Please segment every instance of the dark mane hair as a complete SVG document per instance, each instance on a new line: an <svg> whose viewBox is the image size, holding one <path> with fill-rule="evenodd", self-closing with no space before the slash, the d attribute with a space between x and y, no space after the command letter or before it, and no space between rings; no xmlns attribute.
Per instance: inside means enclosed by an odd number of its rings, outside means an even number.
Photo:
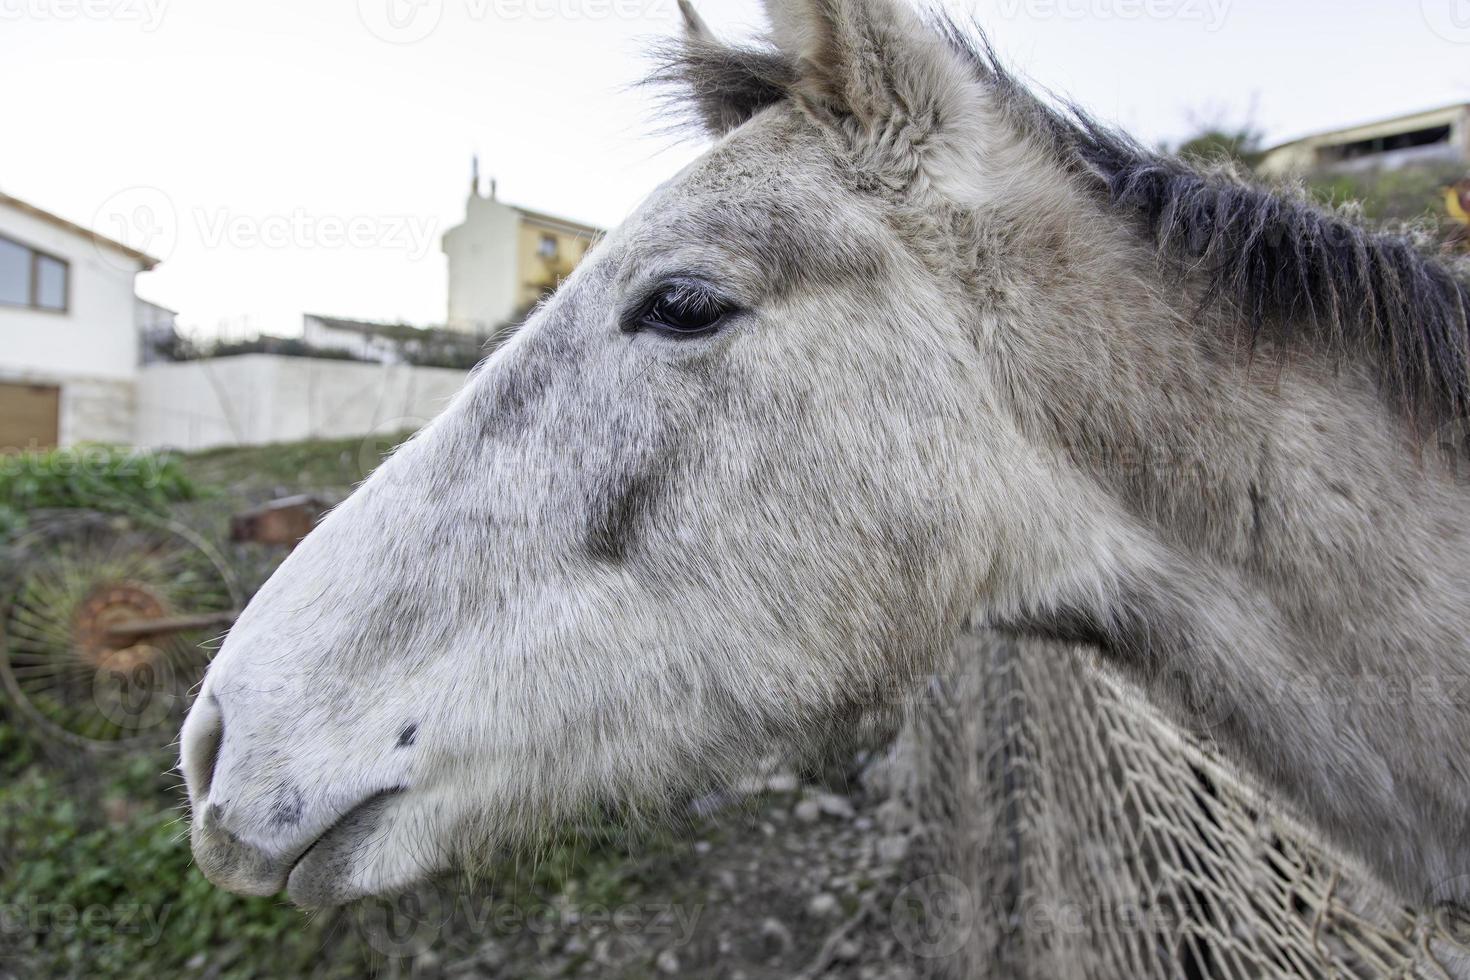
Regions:
<svg viewBox="0 0 1470 980"><path fill-rule="evenodd" d="M1261 187L1224 168L1207 169L1147 148L1070 103L1043 101L1004 67L983 31L940 17L937 28L993 93L1008 117L1093 190L1106 207L1130 217L1172 267L1205 278L1209 297L1235 306L1249 326L1252 346L1264 335L1285 344L1305 344L1330 355L1359 357L1377 372L1384 396L1419 424L1458 418L1470 411L1470 288L1447 264L1427 254L1409 235L1374 232L1354 219L1311 202L1299 189ZM772 49L732 47L710 41L686 40L661 48L651 82L674 89L673 107L727 129L789 95L798 71L785 57Z"/></svg>

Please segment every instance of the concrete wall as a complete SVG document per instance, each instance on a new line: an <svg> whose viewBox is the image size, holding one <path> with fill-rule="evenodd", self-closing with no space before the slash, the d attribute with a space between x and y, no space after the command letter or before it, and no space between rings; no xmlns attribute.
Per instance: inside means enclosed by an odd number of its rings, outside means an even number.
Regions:
<svg viewBox="0 0 1470 980"><path fill-rule="evenodd" d="M255 445L304 439L344 437L418 429L441 411L467 379L467 371L265 355L245 355L173 364L154 364L141 369L137 384L134 443L151 448L201 449L224 445Z"/></svg>
<svg viewBox="0 0 1470 980"><path fill-rule="evenodd" d="M61 384L60 445L70 446L85 442L93 442L126 445L132 444L135 432L136 381L101 378L72 378Z"/></svg>

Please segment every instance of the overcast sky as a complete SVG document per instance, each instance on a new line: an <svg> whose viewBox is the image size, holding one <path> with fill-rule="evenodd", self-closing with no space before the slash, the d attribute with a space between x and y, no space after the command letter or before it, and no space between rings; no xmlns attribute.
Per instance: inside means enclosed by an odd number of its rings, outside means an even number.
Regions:
<svg viewBox="0 0 1470 980"><path fill-rule="evenodd" d="M0 150L0 190L145 248L166 261L137 283L141 296L179 310L186 325L297 331L302 311L428 324L444 317L446 272L438 235L462 219L471 153L477 152L507 201L609 226L699 150L655 135L660 122L648 93L629 89L645 70L644 42L678 27L673 0L0 0L0 90L6 92ZM1315 130L1470 99L1470 0L980 0L970 7L1014 66L1042 86L1071 97L1150 142L1179 139L1198 117L1244 120L1250 109L1273 142ZM714 27L731 37L750 36L762 23L757 0L705 0L699 6Z"/></svg>

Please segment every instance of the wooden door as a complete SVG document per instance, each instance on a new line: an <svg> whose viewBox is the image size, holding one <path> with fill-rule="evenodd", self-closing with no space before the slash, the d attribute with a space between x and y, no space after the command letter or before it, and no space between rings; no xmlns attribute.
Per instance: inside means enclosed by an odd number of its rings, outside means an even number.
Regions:
<svg viewBox="0 0 1470 980"><path fill-rule="evenodd" d="M56 447L59 441L60 389L54 386L9 383L0 383L0 454Z"/></svg>

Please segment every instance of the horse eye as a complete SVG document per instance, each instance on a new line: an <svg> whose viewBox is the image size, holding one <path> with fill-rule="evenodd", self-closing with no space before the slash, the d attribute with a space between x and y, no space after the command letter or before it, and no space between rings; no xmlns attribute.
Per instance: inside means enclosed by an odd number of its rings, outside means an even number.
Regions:
<svg viewBox="0 0 1470 980"><path fill-rule="evenodd" d="M653 330L673 336L686 337L703 335L714 332L734 310L734 306L699 284L687 283L671 283L663 287L650 298L624 327L624 331Z"/></svg>

